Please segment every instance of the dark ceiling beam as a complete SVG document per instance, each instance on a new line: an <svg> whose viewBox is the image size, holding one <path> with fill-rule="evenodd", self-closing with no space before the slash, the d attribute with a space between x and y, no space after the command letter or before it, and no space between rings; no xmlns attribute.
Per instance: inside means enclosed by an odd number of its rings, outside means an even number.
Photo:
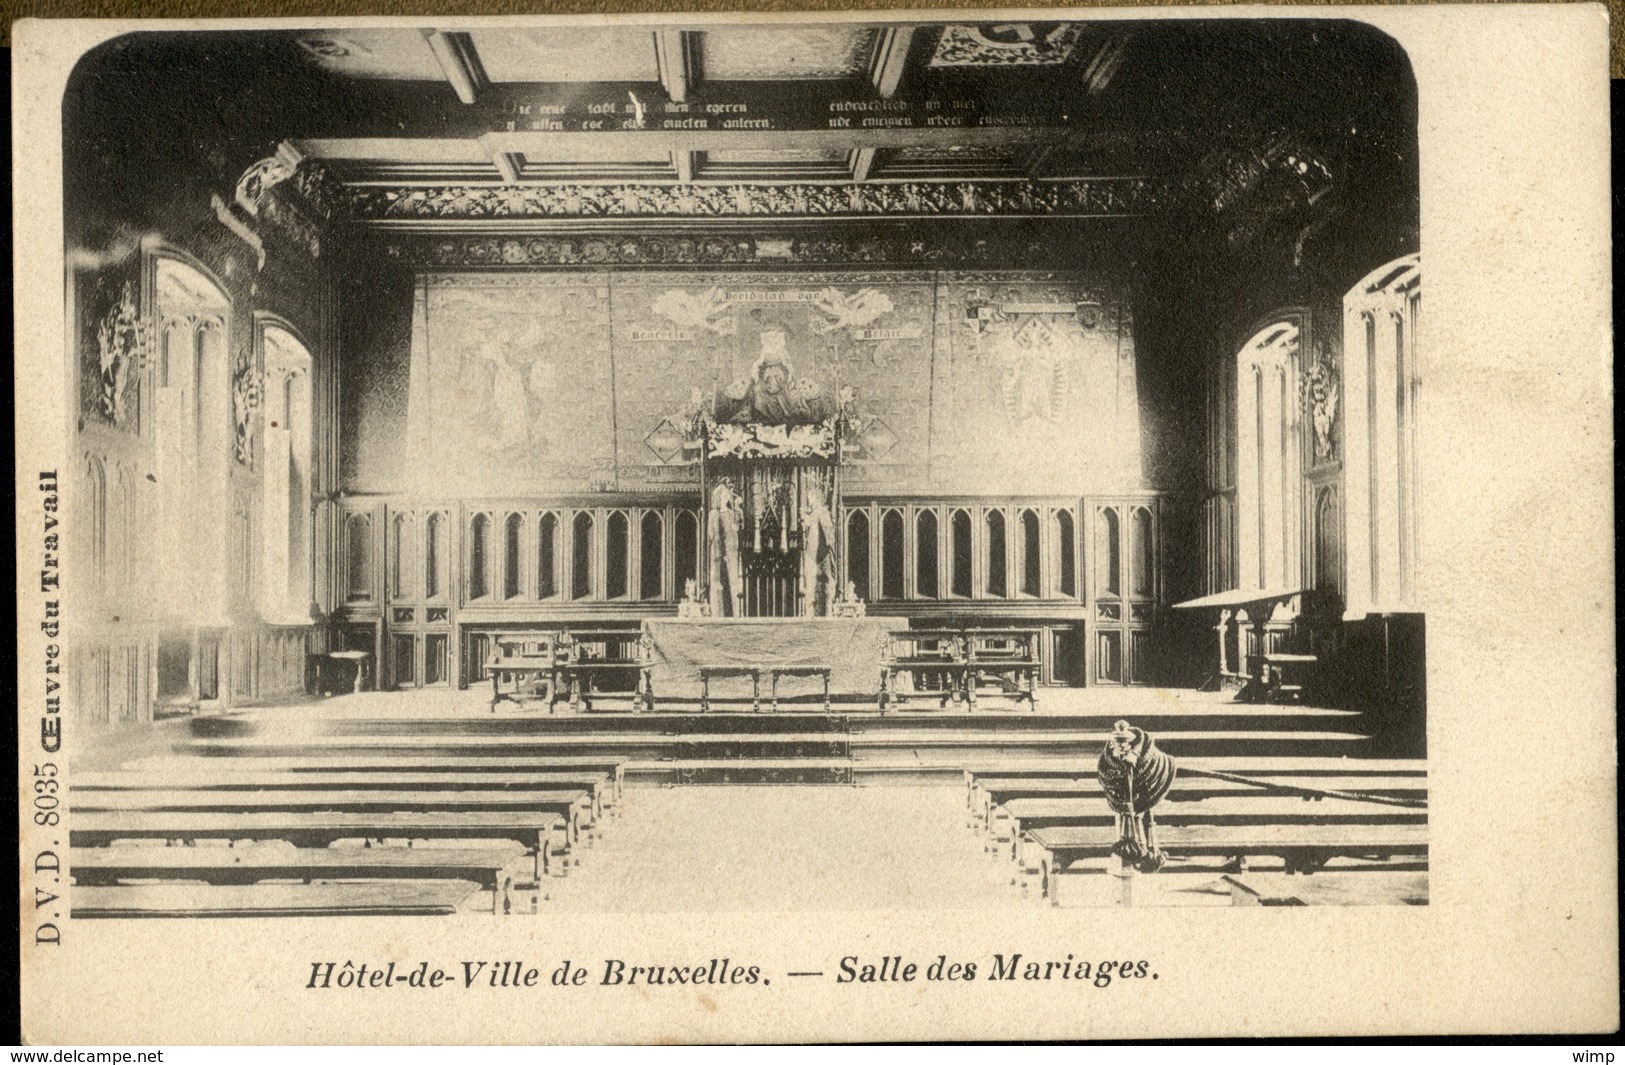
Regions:
<svg viewBox="0 0 1625 1065"><path fill-rule="evenodd" d="M369 160L404 160L445 158L447 149L464 143L482 158L500 150L556 159L640 158L656 145L662 151L764 151L819 150L843 153L860 148L946 148L956 145L997 148L1040 145L1079 149L1093 144L1095 132L1081 128L1024 126L1020 127L902 128L802 130L666 130L574 132L493 132L474 138L346 137L334 138L291 138L302 153L315 158Z"/></svg>
<svg viewBox="0 0 1625 1065"><path fill-rule="evenodd" d="M446 79L462 103L471 105L477 102L480 94L489 84L471 38L467 33L448 33L435 30L424 30L424 35Z"/></svg>
<svg viewBox="0 0 1625 1065"><path fill-rule="evenodd" d="M914 27L890 26L880 30L871 67L871 81L881 99L890 99L895 95L905 70L915 31Z"/></svg>
<svg viewBox="0 0 1625 1065"><path fill-rule="evenodd" d="M690 94L697 86L700 76L698 57L698 35L688 31L664 29L653 32L657 65L660 81L670 100L675 103L687 102Z"/></svg>

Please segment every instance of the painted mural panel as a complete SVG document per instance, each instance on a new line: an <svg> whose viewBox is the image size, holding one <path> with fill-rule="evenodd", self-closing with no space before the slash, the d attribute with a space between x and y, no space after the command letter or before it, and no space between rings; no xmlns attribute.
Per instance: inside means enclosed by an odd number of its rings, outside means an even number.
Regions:
<svg viewBox="0 0 1625 1065"><path fill-rule="evenodd" d="M414 323L410 423L420 471L429 472L434 484L459 483L471 494L523 490L580 490L614 483L612 431L614 418L609 331L609 285L606 277L590 275L430 275L420 289L418 320Z"/></svg>
<svg viewBox="0 0 1625 1065"><path fill-rule="evenodd" d="M453 477L469 494L697 488L701 422L797 426L843 417L843 476L851 492L936 491L997 494L1114 491L1140 485L1141 448L1132 323L1121 290L1107 282L1071 274L882 272L715 272L666 273L452 274L420 277L413 325L410 394L411 470L442 485Z"/></svg>
<svg viewBox="0 0 1625 1065"><path fill-rule="evenodd" d="M681 274L622 275L614 284L614 346L616 365L617 454L623 485L694 480L692 465L699 457L691 426L702 410L718 422L805 425L831 418L839 409L849 417L846 459L870 477L896 476L904 466L923 474L928 460L933 288L931 275L882 273L782 274Z"/></svg>
<svg viewBox="0 0 1625 1065"><path fill-rule="evenodd" d="M944 275L939 286L937 370L933 392L933 485L941 490L972 493L1053 492L1059 488L1082 493L1135 487L1140 480L1140 447L1132 323L1120 293L1107 283L1072 275Z"/></svg>

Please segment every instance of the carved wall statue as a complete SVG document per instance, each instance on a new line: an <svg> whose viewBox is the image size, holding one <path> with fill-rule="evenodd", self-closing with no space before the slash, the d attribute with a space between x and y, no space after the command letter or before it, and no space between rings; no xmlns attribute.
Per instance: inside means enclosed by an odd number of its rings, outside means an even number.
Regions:
<svg viewBox="0 0 1625 1065"><path fill-rule="evenodd" d="M252 467L255 422L254 413L261 405L263 388L261 376L250 353L239 355L231 380L232 410L234 429L234 452L237 463Z"/></svg>
<svg viewBox="0 0 1625 1065"><path fill-rule="evenodd" d="M125 282L119 297L100 320L97 330L98 361L101 381L100 411L116 425L124 425L128 413L127 398L132 372L144 365L150 333L149 327L139 316L131 283Z"/></svg>
<svg viewBox="0 0 1625 1065"><path fill-rule="evenodd" d="M1304 406L1311 420L1314 460L1317 464L1334 461L1337 457L1336 435L1335 430L1339 410L1340 388L1336 365L1323 344L1317 344L1314 364L1304 373L1302 381Z"/></svg>
<svg viewBox="0 0 1625 1065"><path fill-rule="evenodd" d="M713 486L707 516L707 540L709 547L709 606L711 616L742 616L744 612L744 592L740 542L744 521L743 500L729 479L724 478Z"/></svg>
<svg viewBox="0 0 1625 1065"><path fill-rule="evenodd" d="M808 487L801 519L801 573L804 616L820 616L833 612L828 608L837 598L834 520L830 513L825 492L821 486L814 484Z"/></svg>

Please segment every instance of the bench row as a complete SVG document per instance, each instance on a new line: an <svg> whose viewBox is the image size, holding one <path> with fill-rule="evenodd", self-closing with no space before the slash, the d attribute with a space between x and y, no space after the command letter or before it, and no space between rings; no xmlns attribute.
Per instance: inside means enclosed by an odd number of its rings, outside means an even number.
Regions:
<svg viewBox="0 0 1625 1065"><path fill-rule="evenodd" d="M70 789L69 869L74 881L73 912L80 916L151 916L357 912L426 913L465 908L470 895L489 892L494 913L533 909L542 877L562 875L619 797L620 766L589 770L530 764L513 776L397 764L339 768L330 760L288 764L270 759L182 759L151 761L121 772L81 774Z"/></svg>

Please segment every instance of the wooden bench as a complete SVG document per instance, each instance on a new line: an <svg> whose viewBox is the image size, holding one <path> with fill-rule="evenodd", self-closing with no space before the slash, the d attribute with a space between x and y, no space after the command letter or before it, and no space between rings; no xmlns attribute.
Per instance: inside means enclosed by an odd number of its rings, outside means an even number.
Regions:
<svg viewBox="0 0 1625 1065"><path fill-rule="evenodd" d="M750 677L752 681L752 697L751 712L761 712L761 681L763 674L768 674L770 686L770 712L779 712L778 683L781 676L820 677L823 683L822 702L823 713L831 712L830 690L833 667L820 664L746 666L734 664L721 665L701 665L698 670L701 682L700 712L710 712L710 681L715 677Z"/></svg>
<svg viewBox="0 0 1625 1065"><path fill-rule="evenodd" d="M494 632L484 634L491 650L481 666L492 683L491 709L494 713L503 700L523 704L528 698L545 702L550 713L560 701L567 701L572 712L590 708L598 676L621 674L634 675L633 710L654 708L649 662L637 630L565 630ZM631 655L623 653L629 646L637 650Z"/></svg>
<svg viewBox="0 0 1625 1065"><path fill-rule="evenodd" d="M74 887L71 896L71 916L76 919L131 918L326 916L424 916L454 914L480 889L477 884L463 880L306 885L241 885L167 884L101 887Z"/></svg>
<svg viewBox="0 0 1625 1065"><path fill-rule="evenodd" d="M177 764L196 765L204 772L280 772L315 775L340 771L351 774L412 774L427 777L465 775L496 780L529 773L602 774L610 777L612 797L619 798L624 788L624 761L591 756L550 754L544 751L528 754L487 756L475 755L447 755L430 759L420 755L381 755L367 752L368 748L348 745L336 751L328 744L313 744L303 757L258 755L251 746L205 758L192 757L148 759L128 764L130 769L164 771Z"/></svg>
<svg viewBox="0 0 1625 1065"><path fill-rule="evenodd" d="M1322 868L1332 857L1385 858L1428 855L1428 830L1426 824L1317 824L1159 826L1158 843L1172 858L1215 857L1241 862L1253 857L1281 858L1288 873L1308 873ZM1044 896L1054 898L1054 878L1079 861L1109 859L1118 837L1114 827L1067 826L1032 830L1026 835L1041 875Z"/></svg>
<svg viewBox="0 0 1625 1065"><path fill-rule="evenodd" d="M1203 759L1198 767L1249 777L1390 776L1427 777L1427 762L1417 759L1374 759L1347 757L1241 757ZM1096 760L1091 759L1060 766L1024 764L1005 762L970 765L964 771L967 786L982 777L997 777L1031 779L1093 779L1097 772Z"/></svg>
<svg viewBox="0 0 1625 1065"><path fill-rule="evenodd" d="M1262 655L1258 679L1264 702L1279 703L1301 701L1305 686L1306 674L1311 672L1319 662L1317 655L1278 652Z"/></svg>
<svg viewBox="0 0 1625 1065"><path fill-rule="evenodd" d="M281 840L303 848L325 847L341 839L386 840L450 839L462 841L485 840L515 840L533 855L536 876L562 875L564 865L558 858L566 849L566 821L559 814L503 811L452 812L448 811L383 812L321 811L159 811L127 810L75 811L69 833L69 847L105 847L122 840Z"/></svg>
<svg viewBox="0 0 1625 1065"><path fill-rule="evenodd" d="M614 791L610 774L578 771L520 772L498 776L490 773L343 771L330 767L323 771L289 772L232 772L190 759L167 769L76 774L71 793L88 801L97 792L151 792L175 790L241 792L336 791L368 794L381 791L438 793L443 792L498 793L584 789L591 800L590 816L594 823L601 817L607 793Z"/></svg>
<svg viewBox="0 0 1625 1065"><path fill-rule="evenodd" d="M562 819L569 844L579 840L584 804L590 808L590 795L582 789L449 791L427 790L400 791L282 790L243 792L228 789L104 790L83 791L70 789L69 807L75 814L90 811L112 811L290 813L408 813L431 812L556 815Z"/></svg>
<svg viewBox="0 0 1625 1065"><path fill-rule="evenodd" d="M1038 629L909 629L890 634L882 667L878 709L884 712L922 694L937 699L939 707L963 704L973 713L976 709L983 678L995 675L1009 684L1008 693L1018 702L1024 700L1035 710L1039 660L1036 645ZM918 686L920 679L940 676L940 686ZM903 675L915 682L906 691L898 682Z"/></svg>
<svg viewBox="0 0 1625 1065"><path fill-rule="evenodd" d="M1338 799L1315 800L1271 795L1257 798L1232 796L1160 804L1154 812L1159 831L1163 826L1205 825L1404 824L1426 824L1427 810ZM1115 825L1116 814L1102 801L1082 799L1033 799L1011 801L1000 808L1018 835L1036 829L1065 826Z"/></svg>
<svg viewBox="0 0 1625 1065"><path fill-rule="evenodd" d="M1362 869L1311 874L1251 873L1223 875L1219 883L1228 888L1231 906L1350 905L1391 904L1419 905L1428 902L1429 875L1425 872Z"/></svg>
<svg viewBox="0 0 1625 1065"><path fill-rule="evenodd" d="M199 881L215 884L251 884L274 880L313 882L356 880L466 880L491 893L493 914L534 913L540 886L534 881L534 858L516 846L452 847L329 847L301 849L275 844L250 846L117 846L72 848L68 854L68 868L76 886L109 886L125 881Z"/></svg>
<svg viewBox="0 0 1625 1065"><path fill-rule="evenodd" d="M1410 802L1424 802L1427 796L1426 778L1400 777L1328 777L1299 780L1277 778L1260 782L1265 786L1192 776L1176 778L1161 806L1157 808L1159 817L1167 805L1213 798L1260 798L1290 796L1313 800L1323 791L1351 792ZM1104 803L1106 795L1096 779L1038 781L1004 778L980 778L973 785L972 811L990 826L1000 806L1019 800L1069 799L1092 799Z"/></svg>

